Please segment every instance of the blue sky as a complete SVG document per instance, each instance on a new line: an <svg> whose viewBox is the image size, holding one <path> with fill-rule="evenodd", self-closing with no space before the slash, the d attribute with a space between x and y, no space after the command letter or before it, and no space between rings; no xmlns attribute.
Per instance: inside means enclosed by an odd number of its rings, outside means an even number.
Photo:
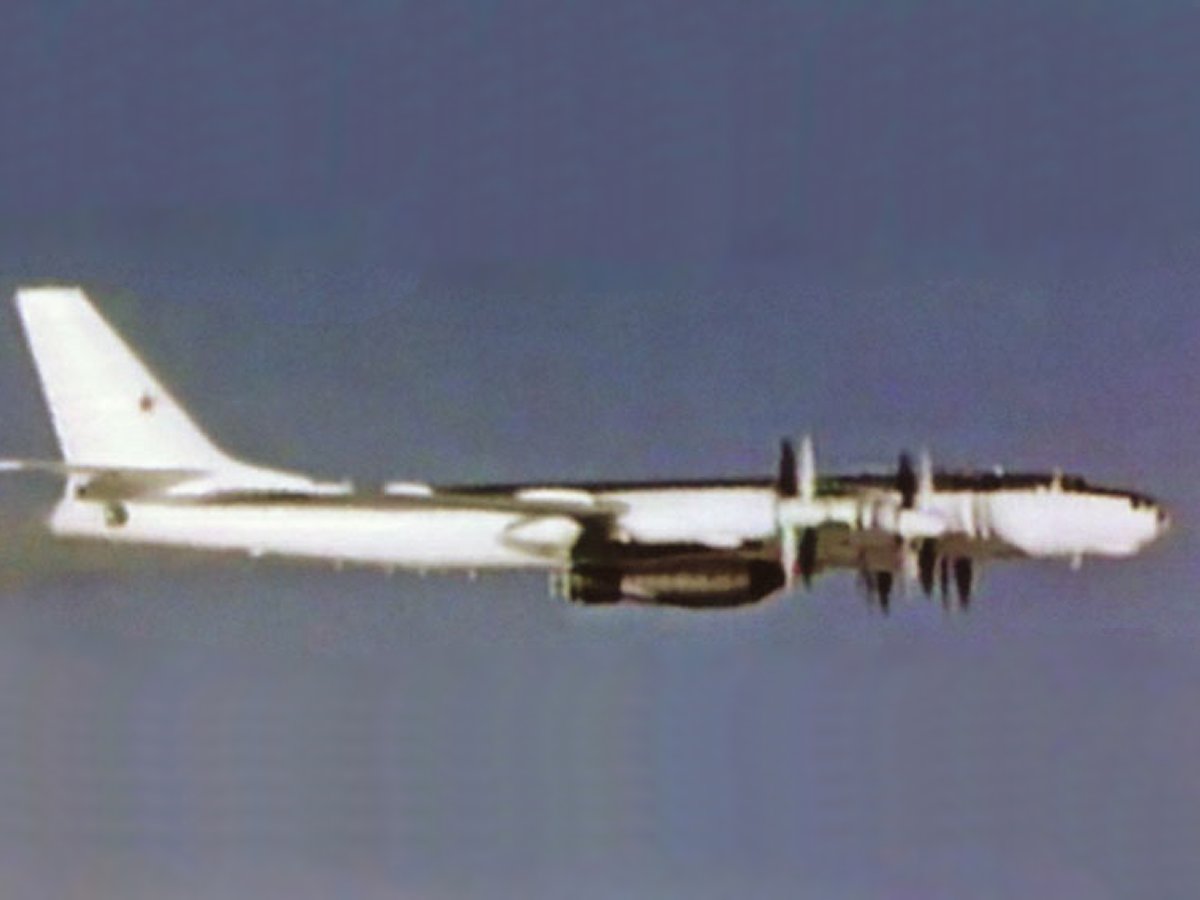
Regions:
<svg viewBox="0 0 1200 900"><path fill-rule="evenodd" d="M989 570L971 616L949 620L923 603L903 603L888 621L868 613L849 578L830 578L809 595L722 616L644 610L586 613L554 603L538 578L428 579L53 545L31 524L53 499L53 485L4 484L0 581L0 863L23 896L543 896L1102 897L1191 896L1200 877L1200 755L1195 554L1200 316L1200 18L1191 4L953 4L617 3L6 3L0 64L0 294L37 279L81 282L221 441L242 454L337 475L445 480L682 476L769 472L779 436L811 429L829 466L890 465L899 449L927 444L946 464L1066 469L1163 496L1181 527L1147 558L1079 572L1035 564ZM54 443L12 312L0 334L3 453L52 455Z"/></svg>

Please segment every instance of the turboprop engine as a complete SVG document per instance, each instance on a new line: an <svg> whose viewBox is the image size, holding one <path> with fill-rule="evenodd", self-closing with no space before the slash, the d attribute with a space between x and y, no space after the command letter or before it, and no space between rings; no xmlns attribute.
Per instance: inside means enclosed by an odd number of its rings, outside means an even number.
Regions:
<svg viewBox="0 0 1200 900"><path fill-rule="evenodd" d="M896 478L896 486L901 502L895 514L894 532L901 555L901 566L907 585L917 581L926 597L932 594L939 570L943 601L949 604L949 579L952 571L960 604L966 606L969 602L974 572L973 562L965 556L951 560L945 553L944 539L950 529L944 512L938 507L931 456L922 450L917 468L913 467L911 458L906 452L900 455Z"/></svg>
<svg viewBox="0 0 1200 900"><path fill-rule="evenodd" d="M818 543L818 528L828 520L828 512L817 498L817 482L814 447L811 437L807 436L802 439L799 458L790 440L782 440L778 472L776 480L776 528L780 549L780 565L785 583L790 588L798 574L805 586L809 585L816 570Z"/></svg>
<svg viewBox="0 0 1200 900"><path fill-rule="evenodd" d="M624 564L620 566L584 565L574 567L567 577L566 598L586 605L604 605L625 601L637 603L694 608L736 607L755 603L778 590L785 582L777 562L766 560L730 560L698 560L688 563L671 560L648 561L639 565Z"/></svg>

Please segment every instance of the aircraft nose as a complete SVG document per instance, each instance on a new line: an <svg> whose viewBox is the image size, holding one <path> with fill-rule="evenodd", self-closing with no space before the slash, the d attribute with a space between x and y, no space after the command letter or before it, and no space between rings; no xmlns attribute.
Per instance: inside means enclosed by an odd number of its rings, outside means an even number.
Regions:
<svg viewBox="0 0 1200 900"><path fill-rule="evenodd" d="M1157 509L1157 523L1158 533L1162 534L1169 530L1171 526L1171 517L1164 507L1159 506Z"/></svg>

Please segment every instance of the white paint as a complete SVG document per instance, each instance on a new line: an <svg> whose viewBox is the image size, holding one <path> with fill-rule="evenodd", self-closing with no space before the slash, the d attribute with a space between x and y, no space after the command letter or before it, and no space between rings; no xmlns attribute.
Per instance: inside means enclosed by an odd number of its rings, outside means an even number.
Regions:
<svg viewBox="0 0 1200 900"><path fill-rule="evenodd" d="M776 498L773 490L735 487L671 488L656 489L651 485L645 489L601 494L601 499L628 507L617 519L620 529L630 540L645 543L694 542L711 546L727 546L731 538L743 541L761 540L774 536L776 527Z"/></svg>
<svg viewBox="0 0 1200 900"><path fill-rule="evenodd" d="M331 489L304 475L250 465L227 454L206 436L179 403L102 317L78 287L19 288L15 300L65 462L77 466L136 472L140 470L186 470L203 472L203 476L172 487L173 494L200 496L219 490L240 489L322 491Z"/></svg>
<svg viewBox="0 0 1200 900"><path fill-rule="evenodd" d="M475 568L486 569L525 567L542 568L563 564L563 557L547 555L548 550L506 539L506 532L523 518L509 513L462 510L399 510L365 509L349 506L235 505L175 504L156 502L125 502L128 522L116 527L105 524L102 504L65 499L53 510L49 524L55 535L129 543L142 543L282 556L435 569Z"/></svg>
<svg viewBox="0 0 1200 900"><path fill-rule="evenodd" d="M532 487L517 489L514 496L518 499L531 502L556 503L567 505L574 505L584 508L593 508L596 504L596 497L587 491L573 488L547 487Z"/></svg>
<svg viewBox="0 0 1200 900"><path fill-rule="evenodd" d="M408 481L387 483L381 497L364 501L349 482L320 482L302 474L260 467L231 457L212 442L76 288L20 289L16 299L66 462L0 461L0 471L51 470L67 476L67 492L51 515L50 528L62 536L327 560L426 570L570 567L574 545L589 526L612 540L648 545L691 545L725 551L774 546L790 572L796 561L798 530L818 528L819 566L912 567L911 542L933 537L955 554L980 558L991 556L1068 557L1133 555L1165 530L1168 521L1159 507L1109 493L1068 490L1058 475L1046 486L1023 490L937 491L927 454L922 454L916 509L901 509L899 491L876 487L834 497L819 497L811 439L803 440L798 465L799 497L779 498L773 487L716 485L688 487L654 486L595 492L551 484L529 485L510 494L440 495L426 483ZM75 489L106 480L91 498L75 496ZM668 580L687 573L663 572Z"/></svg>
<svg viewBox="0 0 1200 900"><path fill-rule="evenodd" d="M1134 506L1126 497L1059 491L1025 491L1021 492L998 492L988 497L985 507L991 534L1030 557L1093 555L1112 557L1132 556L1157 537L1166 526L1155 506Z"/></svg>
<svg viewBox="0 0 1200 900"><path fill-rule="evenodd" d="M16 303L32 355L36 361L45 396L65 461L118 468L185 468L216 470L236 463L205 436L179 404L89 303L81 290L73 287L38 287L17 290Z"/></svg>
<svg viewBox="0 0 1200 900"><path fill-rule="evenodd" d="M431 496L433 492L432 487L426 483L406 481L390 482L383 485L383 495L388 496L420 496L424 497Z"/></svg>

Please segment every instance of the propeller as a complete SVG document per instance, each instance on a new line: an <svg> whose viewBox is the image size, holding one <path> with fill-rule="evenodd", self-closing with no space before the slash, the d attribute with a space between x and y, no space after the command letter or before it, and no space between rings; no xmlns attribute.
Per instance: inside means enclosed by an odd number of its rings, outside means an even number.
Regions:
<svg viewBox="0 0 1200 900"><path fill-rule="evenodd" d="M888 614L890 610L890 603L894 580L892 572L886 569L874 571L868 569L861 572L862 583L865 587L868 601L871 605L876 605L883 614Z"/></svg>
<svg viewBox="0 0 1200 900"><path fill-rule="evenodd" d="M971 559L967 557L959 557L954 560L953 567L953 574L959 602L962 609L967 609L970 603L974 577L974 567Z"/></svg>
<svg viewBox="0 0 1200 900"><path fill-rule="evenodd" d="M917 566L920 583L922 590L927 597L931 595L933 591L938 558L938 546L937 541L931 538L921 540L917 556Z"/></svg>
<svg viewBox="0 0 1200 900"><path fill-rule="evenodd" d="M781 440L779 463L776 481L776 525L780 542L780 560L787 588L792 587L798 573L805 586L809 585L815 572L817 556L817 528L822 513L815 508L816 488L815 454L811 436L806 436L802 439L798 455L791 439Z"/></svg>
<svg viewBox="0 0 1200 900"><path fill-rule="evenodd" d="M797 472L799 497L806 502L813 502L816 497L816 470L814 445L811 436L805 435L802 440Z"/></svg>
<svg viewBox="0 0 1200 900"><path fill-rule="evenodd" d="M918 582L927 597L932 593L936 568L940 550L938 540L946 531L948 525L934 504L935 489L932 462L929 452L922 450L916 468L908 452L901 453L896 474L896 488L900 496L900 507L896 516L896 533L906 585Z"/></svg>
<svg viewBox="0 0 1200 900"><path fill-rule="evenodd" d="M876 577L878 593L878 598L881 611L886 615L889 611L890 607L890 600L893 584L893 574L889 571L884 570L879 572Z"/></svg>
<svg viewBox="0 0 1200 900"><path fill-rule="evenodd" d="M923 450L916 465L908 451L900 454L892 485L900 502L885 492L865 495L859 498L856 519L859 528L883 531L892 537L896 553L892 565L880 570L863 569L862 576L870 599L886 608L894 582L893 571L899 569L906 592L909 585L919 582L926 594L932 591L940 551L939 540L947 531L948 524L934 501L935 489L932 464L929 453Z"/></svg>
<svg viewBox="0 0 1200 900"><path fill-rule="evenodd" d="M797 456L791 439L785 438L781 442L780 455L776 481L776 492L779 498L793 498L799 495L799 482Z"/></svg>
<svg viewBox="0 0 1200 900"><path fill-rule="evenodd" d="M818 542L818 532L816 528L805 528L799 546L798 568L803 582L806 588L810 586L816 569Z"/></svg>
<svg viewBox="0 0 1200 900"><path fill-rule="evenodd" d="M943 555L939 560L937 566L940 593L943 607L948 611L955 608L966 610L969 606L972 598L976 574L974 562L970 557L951 557ZM956 596L952 598L952 589Z"/></svg>
<svg viewBox="0 0 1200 900"><path fill-rule="evenodd" d="M910 510L914 508L918 490L918 479L912 463L911 456L906 452L901 452L899 459L896 480L896 485L901 497L901 509Z"/></svg>

